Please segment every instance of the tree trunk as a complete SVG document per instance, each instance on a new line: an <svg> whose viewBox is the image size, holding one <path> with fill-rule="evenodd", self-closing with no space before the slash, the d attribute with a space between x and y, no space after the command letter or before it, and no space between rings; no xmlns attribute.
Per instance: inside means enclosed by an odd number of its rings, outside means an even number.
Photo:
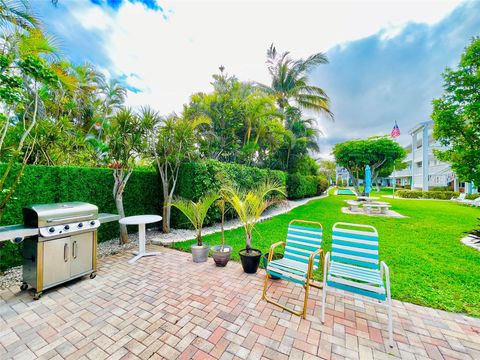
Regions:
<svg viewBox="0 0 480 360"><path fill-rule="evenodd" d="M162 229L163 233L169 233L170 231L170 212L171 214L170 202L168 185L168 181L162 176L163 198L164 198L163 203L162 215L163 219L162 224Z"/></svg>
<svg viewBox="0 0 480 360"><path fill-rule="evenodd" d="M250 253L251 251L251 234L246 233L246 247L247 253Z"/></svg>
<svg viewBox="0 0 480 360"><path fill-rule="evenodd" d="M117 195L115 199L115 203L117 210L117 211L121 218L124 218L125 216L124 208L123 203L123 194L118 194L117 192ZM120 244L124 244L128 243L128 237L127 226L123 224L120 224Z"/></svg>
<svg viewBox="0 0 480 360"><path fill-rule="evenodd" d="M221 251L223 251L224 247L224 226L225 208L225 203L222 199L221 206L221 214L222 212L221 219L221 242L222 246L221 247ZM1 213L0 215L0 221L1 219Z"/></svg>
<svg viewBox="0 0 480 360"><path fill-rule="evenodd" d="M202 236L201 234L201 230L198 230L197 235L197 245L199 246L203 246Z"/></svg>

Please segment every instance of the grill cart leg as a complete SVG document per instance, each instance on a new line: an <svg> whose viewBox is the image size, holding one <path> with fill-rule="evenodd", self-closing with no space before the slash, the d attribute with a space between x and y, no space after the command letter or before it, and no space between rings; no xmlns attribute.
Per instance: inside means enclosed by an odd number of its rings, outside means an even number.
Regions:
<svg viewBox="0 0 480 360"><path fill-rule="evenodd" d="M21 286L20 287L20 288L22 291L27 290L28 286L29 285L25 282L23 282Z"/></svg>
<svg viewBox="0 0 480 360"><path fill-rule="evenodd" d="M39 300L42 295L42 292L35 292L34 296L33 297L34 300Z"/></svg>
<svg viewBox="0 0 480 360"><path fill-rule="evenodd" d="M92 272L90 275L90 279L94 279L96 276L97 275L96 272Z"/></svg>

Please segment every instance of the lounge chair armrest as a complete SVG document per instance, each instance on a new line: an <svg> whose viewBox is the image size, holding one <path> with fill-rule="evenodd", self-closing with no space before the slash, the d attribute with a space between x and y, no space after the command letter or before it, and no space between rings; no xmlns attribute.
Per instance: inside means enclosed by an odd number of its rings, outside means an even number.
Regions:
<svg viewBox="0 0 480 360"><path fill-rule="evenodd" d="M271 261L273 256L274 250L276 247L281 246L285 247L285 243L284 241L280 241L280 242L275 243L271 245L269 251L268 262L270 262Z"/></svg>
<svg viewBox="0 0 480 360"><path fill-rule="evenodd" d="M311 253L309 257L308 269L308 273L310 276L313 270L314 260L316 256L320 255L320 266L323 270L324 255L323 251L321 248Z"/></svg>
<svg viewBox="0 0 480 360"><path fill-rule="evenodd" d="M381 273L380 273L382 280L385 276L389 281L389 269L385 262L383 261L381 261L380 264L380 269Z"/></svg>
<svg viewBox="0 0 480 360"><path fill-rule="evenodd" d="M390 276L389 269L385 262L383 261L382 260L380 264L381 270L381 278L383 279L385 275L385 282L387 294L387 295L390 300L391 295L390 294Z"/></svg>
<svg viewBox="0 0 480 360"><path fill-rule="evenodd" d="M329 269L330 263L330 252L326 252L328 253L325 255L323 267L323 282L324 286L325 286L327 279L327 274Z"/></svg>

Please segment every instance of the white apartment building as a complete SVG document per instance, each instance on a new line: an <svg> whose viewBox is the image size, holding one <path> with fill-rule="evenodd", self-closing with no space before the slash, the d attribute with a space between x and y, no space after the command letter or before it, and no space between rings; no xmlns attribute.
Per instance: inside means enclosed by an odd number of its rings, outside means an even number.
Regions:
<svg viewBox="0 0 480 360"><path fill-rule="evenodd" d="M408 152L406 160L408 167L391 175L389 179L395 178L397 186L411 185L411 189L419 189L426 191L434 187L451 187L452 190L470 193L477 193L477 188L474 184L461 182L451 168L449 164L438 160L433 151L445 149L433 138L433 121L421 122L408 132L412 137L412 144L405 148Z"/></svg>

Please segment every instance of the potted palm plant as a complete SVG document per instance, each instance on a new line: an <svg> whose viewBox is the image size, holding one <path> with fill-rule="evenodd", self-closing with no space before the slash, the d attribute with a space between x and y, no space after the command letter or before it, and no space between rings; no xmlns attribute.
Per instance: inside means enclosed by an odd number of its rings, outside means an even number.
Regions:
<svg viewBox="0 0 480 360"><path fill-rule="evenodd" d="M225 209L227 200L226 193L222 190L218 203L221 213L221 244L212 246L211 249L212 256L216 265L216 266L223 267L227 264L230 259L231 254L232 250L232 247L228 245L225 245L224 233L224 229Z"/></svg>
<svg viewBox="0 0 480 360"><path fill-rule="evenodd" d="M218 199L218 195L214 194L206 194L197 201L196 203L190 200L179 198L173 199L175 200L170 204L180 210L190 221L194 227L197 233L197 243L191 246L192 257L194 262L198 263L207 261L209 246L203 243L201 234L204 220L209 209L214 202Z"/></svg>
<svg viewBox="0 0 480 360"><path fill-rule="evenodd" d="M274 181L268 181L256 188L244 191L234 188L228 189L228 201L236 212L245 230L246 240L246 247L239 252L244 272L249 273L256 273L261 257L261 251L257 249L253 249L251 245L252 237L252 232L262 213L273 204L281 202L286 193L285 187ZM271 196L275 194L276 192L276 196Z"/></svg>

